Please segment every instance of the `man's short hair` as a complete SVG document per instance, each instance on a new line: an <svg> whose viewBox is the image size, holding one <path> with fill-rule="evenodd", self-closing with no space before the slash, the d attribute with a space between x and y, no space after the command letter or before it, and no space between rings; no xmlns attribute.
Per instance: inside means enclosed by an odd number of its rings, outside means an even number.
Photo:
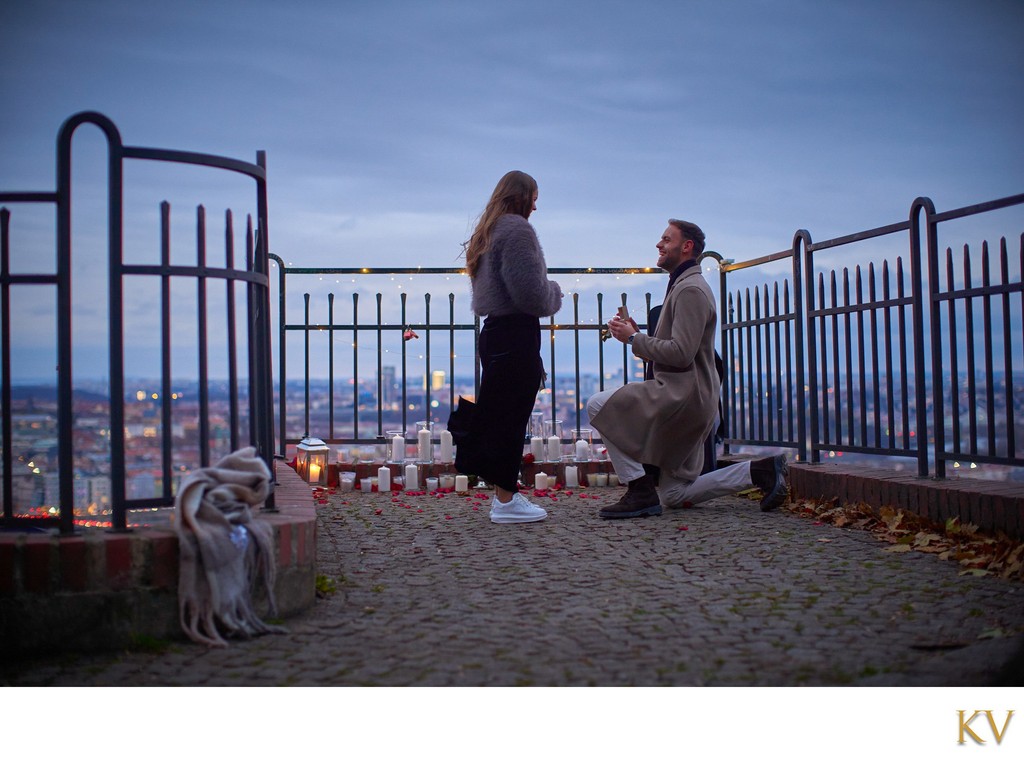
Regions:
<svg viewBox="0 0 1024 768"><path fill-rule="evenodd" d="M694 244L693 254L695 258L699 257L703 252L705 245L705 235L701 228L695 224L684 220L674 219L669 219L669 224L679 229L685 238L691 240Z"/></svg>

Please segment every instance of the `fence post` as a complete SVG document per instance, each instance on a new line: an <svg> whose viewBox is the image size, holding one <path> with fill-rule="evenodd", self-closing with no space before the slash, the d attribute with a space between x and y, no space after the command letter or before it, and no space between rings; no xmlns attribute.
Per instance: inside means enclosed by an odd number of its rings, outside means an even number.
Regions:
<svg viewBox="0 0 1024 768"><path fill-rule="evenodd" d="M252 291L256 313L255 317L250 313L249 320L253 325L250 334L250 344L255 347L256 365L254 380L250 382L250 391L256 390L256 397L250 397L250 419L256 422L257 426L255 441L258 455L263 459L273 477L275 473L274 454L272 346L271 339L269 265L269 242L268 229L269 211L266 173L267 167L266 152L260 149L257 153L256 164L261 173L255 177L257 188L257 237L254 257L253 272L267 280L264 285L252 284ZM267 507L274 507L275 495L272 488L265 503Z"/></svg>
<svg viewBox="0 0 1024 768"><path fill-rule="evenodd" d="M808 299L813 289L813 282L810 278L810 253L807 247L811 241L810 234L805 230L799 230L795 233L792 248L793 290L794 304L794 358L796 362L797 404L798 460L808 461L810 453L807 429L807 393L810 392L812 402L816 403L816 391L814 386L806 388L804 371L805 349L804 332L806 319L802 292L804 272L801 268L801 251L807 260L808 290ZM807 363L814 377L814 366ZM812 330L810 338L814 339Z"/></svg>
<svg viewBox="0 0 1024 768"><path fill-rule="evenodd" d="M731 321L728 308L730 306L727 277L728 273L727 264L724 260L720 260L720 269L719 273L720 293L719 299L720 303L719 324L721 356L723 363L723 380L720 384L720 390L722 409L722 420L726 436L729 428L732 403L730 384L732 376L731 356L729 350L729 336L724 327ZM727 439L723 444L723 455L728 455L730 451Z"/></svg>
<svg viewBox="0 0 1024 768"><path fill-rule="evenodd" d="M942 355L938 306L933 297L937 291L938 269L937 246L937 226L933 219L936 209L928 197L918 197L912 204L909 218L911 277L913 296L913 326L915 374L915 401L917 433L918 476L927 477L929 473L927 408L928 394L925 372L925 329L924 296L922 282L922 255L920 229L920 215L924 210L927 245L928 275L929 334L931 343L933 430L936 477L943 478L945 474L944 461L938 460L944 441L942 370Z"/></svg>
<svg viewBox="0 0 1024 768"><path fill-rule="evenodd" d="M817 344L813 313L815 305L814 296L814 277L812 238L807 230L802 229L795 232L793 244L793 258L796 263L803 252L803 270L799 279L796 275L797 264L794 264L794 280L801 279L805 300L801 300L800 291L795 289L796 300L799 304L796 310L797 318L796 331L799 335L796 341L797 348L796 357L801 360L806 356L809 379L806 383L806 396L802 370L798 367L797 375L798 385L798 399L805 397L798 414L798 433L805 459L814 465L819 462L820 456L815 446L819 437L818 378ZM810 410L810 425L807 424L807 414ZM806 329L806 339L801 330Z"/></svg>
<svg viewBox="0 0 1024 768"><path fill-rule="evenodd" d="M60 531L65 534L74 533L73 389L72 385L71 244L71 143L75 130L84 123L92 123L103 131L108 147L108 255L109 361L111 416L111 499L113 528L121 530L126 529L126 493L124 447L124 414L122 282L122 173L123 145L119 131L108 118L96 112L81 112L67 119L60 129L57 144L58 167L57 173L58 375L58 458L60 513Z"/></svg>
<svg viewBox="0 0 1024 768"><path fill-rule="evenodd" d="M283 261L278 255L271 253L267 257L277 262L279 278L278 316L279 380L278 386L279 414L279 453L283 458L287 452L286 439L286 407L287 399L286 376L286 269Z"/></svg>

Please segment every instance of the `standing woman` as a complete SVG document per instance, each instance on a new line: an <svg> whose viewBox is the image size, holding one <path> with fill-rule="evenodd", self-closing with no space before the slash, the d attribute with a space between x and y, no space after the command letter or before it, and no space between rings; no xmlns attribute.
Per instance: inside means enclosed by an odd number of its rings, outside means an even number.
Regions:
<svg viewBox="0 0 1024 768"><path fill-rule="evenodd" d="M482 372L477 404L468 411L464 400L448 423L458 446L456 466L461 473L478 475L496 487L489 518L496 523L532 522L545 519L547 512L518 493L518 479L527 425L545 374L540 354L540 317L553 315L561 308L562 294L558 283L547 279L547 268L537 235L527 220L536 207L538 188L535 179L520 171L511 171L500 179L466 247L466 268L472 285L472 309L477 317L485 317L478 343Z"/></svg>

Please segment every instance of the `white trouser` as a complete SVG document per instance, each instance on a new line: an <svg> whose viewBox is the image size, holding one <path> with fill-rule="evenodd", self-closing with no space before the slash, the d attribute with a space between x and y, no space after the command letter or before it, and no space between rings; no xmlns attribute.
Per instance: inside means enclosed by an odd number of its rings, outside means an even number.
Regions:
<svg viewBox="0 0 1024 768"><path fill-rule="evenodd" d="M678 479L663 469L660 474L659 493L663 506L667 508L678 508L695 505L701 502L749 489L753 486L750 471L751 462L746 461L727 466L699 476L691 482Z"/></svg>
<svg viewBox="0 0 1024 768"><path fill-rule="evenodd" d="M626 483L644 476L645 472L642 463L625 454L621 450L602 435L603 441L610 460L621 482ZM591 423L615 390L600 391L589 398L586 405L588 416Z"/></svg>
<svg viewBox="0 0 1024 768"><path fill-rule="evenodd" d="M691 505L751 488L753 484L750 472L750 462L741 462L699 476L691 482L675 478L663 467L660 473L659 492L664 507L677 508ZM602 435L609 458L620 480L625 483L638 479L646 473L642 463L627 455ZM615 390L606 390L593 395L588 401L586 407L591 423Z"/></svg>

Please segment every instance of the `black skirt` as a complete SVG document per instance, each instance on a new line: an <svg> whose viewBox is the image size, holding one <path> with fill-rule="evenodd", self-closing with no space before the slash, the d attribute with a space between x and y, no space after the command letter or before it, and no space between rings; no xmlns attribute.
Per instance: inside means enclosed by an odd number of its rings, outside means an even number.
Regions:
<svg viewBox="0 0 1024 768"><path fill-rule="evenodd" d="M455 467L460 473L476 475L501 488L513 491L517 489L527 428L544 375L543 364L540 355L540 332L539 317L521 314L486 318L480 335L481 384L476 404L462 400L447 422L457 448Z"/></svg>

